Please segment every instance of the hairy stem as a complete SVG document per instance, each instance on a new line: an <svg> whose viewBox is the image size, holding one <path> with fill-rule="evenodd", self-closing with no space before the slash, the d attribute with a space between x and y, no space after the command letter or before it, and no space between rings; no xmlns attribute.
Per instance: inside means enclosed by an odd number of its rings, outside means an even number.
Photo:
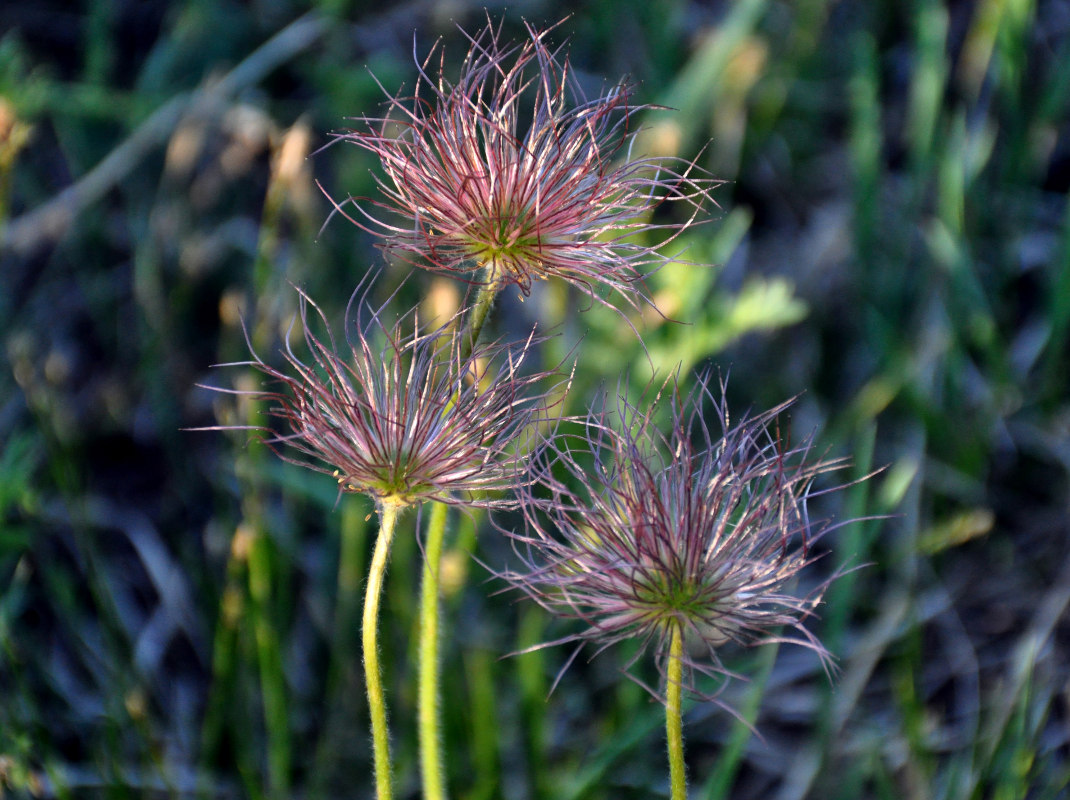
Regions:
<svg viewBox="0 0 1070 800"><path fill-rule="evenodd" d="M462 365L470 357L480 336L484 324L496 297L500 290L501 284L497 276L497 267L493 261L485 265L481 271L482 283L477 294L476 300L469 313L467 324L467 334L462 340L462 350L460 354Z"/></svg>
<svg viewBox="0 0 1070 800"><path fill-rule="evenodd" d="M439 610L438 598L439 588L438 577L447 521L448 505L440 502L432 503L425 548L425 560L422 574L419 641L418 731L423 795L426 800L445 800L440 737L439 668L438 648L439 642L438 622Z"/></svg>
<svg viewBox="0 0 1070 800"><path fill-rule="evenodd" d="M679 624L674 624L672 629L666 683L666 733L670 772L671 800L687 800L684 757L681 704L682 684L683 631Z"/></svg>
<svg viewBox="0 0 1070 800"><path fill-rule="evenodd" d="M369 704L373 743L376 790L378 800L391 800L392 795L390 765L389 740L385 699L381 679L378 648L378 614L384 576L397 519L401 505L388 499L379 502L380 527L374 550L366 588L362 628L362 639L366 686Z"/></svg>

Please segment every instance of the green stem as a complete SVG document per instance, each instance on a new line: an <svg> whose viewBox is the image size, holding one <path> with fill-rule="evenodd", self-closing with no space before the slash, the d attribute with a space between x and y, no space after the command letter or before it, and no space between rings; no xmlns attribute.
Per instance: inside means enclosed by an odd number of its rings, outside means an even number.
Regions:
<svg viewBox="0 0 1070 800"><path fill-rule="evenodd" d="M398 513L402 505L393 500L387 499L378 502L380 519L380 526L370 567L365 597L362 630L362 638L366 686L369 704L373 743L377 800L389 800L392 796L390 766L389 739L385 699L382 687L378 648L378 614L383 582Z"/></svg>
<svg viewBox="0 0 1070 800"><path fill-rule="evenodd" d="M428 526L421 590L419 653L418 729L424 800L445 800L440 742L440 727L438 635L439 600L438 595L438 578L447 520L448 504L436 502L431 505L431 514Z"/></svg>
<svg viewBox="0 0 1070 800"><path fill-rule="evenodd" d="M269 795L273 798L282 798L289 794L291 759L290 735L286 696L286 685L279 636L270 616L270 596L273 583L270 554L270 542L261 530L251 533L249 556L249 577L254 617L254 632L260 672L268 750Z"/></svg>
<svg viewBox="0 0 1070 800"><path fill-rule="evenodd" d="M666 732L670 771L671 800L686 800L686 783L684 757L681 706L682 680L683 633L680 624L674 624L671 633L670 650L667 668L666 695Z"/></svg>
<svg viewBox="0 0 1070 800"><path fill-rule="evenodd" d="M470 357L480 336L482 328L502 284L497 280L497 267L492 261L483 267L481 274L483 281L469 315L467 323L467 334L462 341L462 350L460 354L460 360L462 364Z"/></svg>

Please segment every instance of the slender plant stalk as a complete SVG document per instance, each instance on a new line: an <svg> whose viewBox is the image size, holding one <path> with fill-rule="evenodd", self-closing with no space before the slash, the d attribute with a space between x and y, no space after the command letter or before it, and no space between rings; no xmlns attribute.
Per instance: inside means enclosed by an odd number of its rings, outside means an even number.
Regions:
<svg viewBox="0 0 1070 800"><path fill-rule="evenodd" d="M682 717L681 706L683 638L682 627L677 623L672 626L666 685L666 733L670 772L671 800L686 800L686 783L683 744Z"/></svg>
<svg viewBox="0 0 1070 800"><path fill-rule="evenodd" d="M482 284L477 294L476 300L468 316L467 325L468 331L462 342L461 362L466 361L471 355L479 339L484 324L496 297L500 290L502 285L498 279L497 266L492 260L481 269Z"/></svg>
<svg viewBox="0 0 1070 800"><path fill-rule="evenodd" d="M439 571L447 520L448 504L435 502L431 506L431 513L428 526L421 588L418 707L419 711L418 729L423 796L427 800L445 800L440 734L439 669L438 647L439 643Z"/></svg>
<svg viewBox="0 0 1070 800"><path fill-rule="evenodd" d="M418 705L418 733L423 791L425 800L445 800L440 736L439 669L438 642L439 636L438 577L447 519L448 506L444 503L433 502L428 528L421 588ZM462 339L460 357L461 364L468 360L475 348L487 317L501 286L497 278L497 265L492 261L485 265L480 273L483 281L467 320L467 332Z"/></svg>
<svg viewBox="0 0 1070 800"><path fill-rule="evenodd" d="M372 730L377 800L391 800L392 795L390 765L389 740L385 699L382 687L378 648L378 614L383 582L399 510L402 506L395 500L387 499L379 502L380 527L375 546L369 572L365 598L362 631L365 676Z"/></svg>
<svg viewBox="0 0 1070 800"><path fill-rule="evenodd" d="M425 800L445 800L446 794L443 784L440 732L438 633L438 575L446 527L448 507L445 503L433 502L425 547L425 560L421 587L418 706L418 732L422 781ZM489 312L500 289L500 283L496 277L496 265L492 262L483 267L482 276L484 280L467 320L467 332L462 339L460 357L461 364L467 361L474 350Z"/></svg>
<svg viewBox="0 0 1070 800"><path fill-rule="evenodd" d="M283 664L278 634L271 619L269 605L272 580L269 550L270 544L262 530L251 533L249 555L249 577L256 646L260 672L265 725L268 743L269 796L278 800L289 795L289 776L291 765L291 746Z"/></svg>

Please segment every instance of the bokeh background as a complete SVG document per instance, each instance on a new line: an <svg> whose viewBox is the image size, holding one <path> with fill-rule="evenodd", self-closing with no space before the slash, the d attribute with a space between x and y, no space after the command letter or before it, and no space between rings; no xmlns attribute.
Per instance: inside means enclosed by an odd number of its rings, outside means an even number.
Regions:
<svg viewBox="0 0 1070 800"><path fill-rule="evenodd" d="M636 147L692 158L724 183L709 219L679 243L691 263L666 266L649 283L665 315L632 315L646 350L621 318L551 284L523 303L507 296L495 319L497 335L518 335L537 321L559 334L542 356L549 365L574 351L579 364L569 410L579 411L598 386L705 368L729 375L729 401L738 414L800 396L784 427L874 477L827 499L823 514L867 518L827 536L811 585L842 566L861 566L835 582L814 629L839 662L831 679L811 652L770 646L725 654L743 675L720 695L736 716L712 703L692 703L685 727L693 798L1058 798L1070 791L1070 337L1070 3L1056 1L602 0L574 3L137 0L5 0L0 18L0 796L83 798L188 797L323 798L372 796L357 624L372 509L361 497L337 498L332 480L284 464L246 436L184 429L256 419L257 410L197 386L256 386L248 370L210 368L247 357L246 334L264 358L275 358L303 286L340 325L347 296L370 269L383 269L376 292L384 298L406 278L357 228L335 218L316 181L335 196L374 196L375 164L356 147L321 147L354 116L378 113L387 91L413 86L414 61L441 37L449 69L467 47L460 33L503 18L507 37L569 17L554 32L590 94L627 76L639 100L676 109L645 115ZM661 708L619 673L628 651L579 660L547 698L567 651L501 656L568 630L493 582L475 559L499 565L510 550L481 515L456 515L446 558L445 732L452 794L461 798L640 798L667 796ZM411 516L391 561L384 622L399 797L416 797L412 634L420 553ZM440 310L458 302L460 286L419 273L405 281L396 301Z"/></svg>

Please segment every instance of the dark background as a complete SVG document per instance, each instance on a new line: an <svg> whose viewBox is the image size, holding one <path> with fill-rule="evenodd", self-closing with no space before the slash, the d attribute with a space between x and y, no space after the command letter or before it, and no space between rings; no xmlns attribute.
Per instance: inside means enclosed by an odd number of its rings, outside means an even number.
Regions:
<svg viewBox="0 0 1070 800"><path fill-rule="evenodd" d="M506 297L494 324L507 336L537 320L561 333L547 363L576 346L579 361L573 411L617 375L708 368L730 373L729 402L741 413L800 395L789 422L800 437L817 430L820 451L852 458L854 474L883 473L828 500L823 514L872 518L831 535L811 583L842 565L868 565L835 582L814 631L839 659L831 680L810 653L767 647L727 655L749 681L734 681L721 697L760 733L758 737L715 704L694 704L685 725L693 797L1057 798L1068 787L1070 363L1070 139L1070 5L1063 2L699 2L469 3L252 2L93 0L77 3L13 1L0 8L0 789L18 797L371 797L356 621L367 546L365 499L337 500L331 480L284 465L243 436L183 429L255 420L257 412L196 385L255 386L246 370L209 367L248 356L241 319L259 353L274 359L303 286L336 320L361 276L380 267L383 298L405 277L364 234L336 218L315 181L335 196L373 196L375 163L355 147L319 148L353 116L379 112L384 94L413 86L413 59L441 37L449 70L467 47L460 33L504 17L507 38L567 18L554 33L590 94L627 76L641 100L677 109L644 117L643 146L693 159L722 180L712 218L686 236L687 258L650 278L660 308L686 326L634 315L646 352L619 317L551 285L524 304ZM668 795L659 707L618 673L627 651L578 662L546 699L567 651L499 658L564 630L492 582L468 554L499 564L509 550L475 514L457 517L446 560L456 581L446 588L445 709L450 785L456 797L622 798ZM399 797L416 795L411 640L419 551L413 535L400 536L387 586L387 643ZM458 286L420 273L404 283L399 308L429 296L457 302Z"/></svg>

